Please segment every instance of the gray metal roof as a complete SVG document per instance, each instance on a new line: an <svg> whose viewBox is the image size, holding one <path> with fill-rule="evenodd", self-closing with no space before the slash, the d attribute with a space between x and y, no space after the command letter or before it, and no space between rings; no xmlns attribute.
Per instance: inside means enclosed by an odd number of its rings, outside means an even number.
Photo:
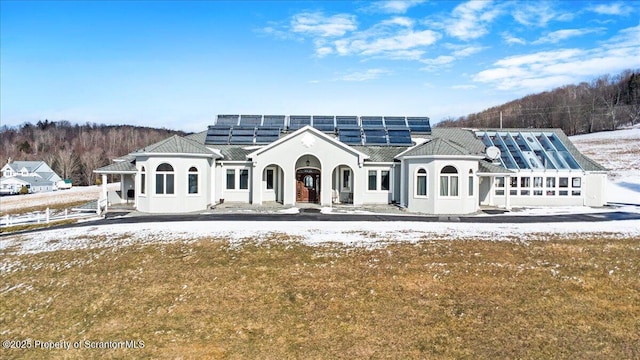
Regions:
<svg viewBox="0 0 640 360"><path fill-rule="evenodd" d="M213 148L219 150L223 157L224 158L220 160L235 161L247 161L247 155L257 150L257 147L251 145L250 149L246 149L242 146L236 145L221 144L221 145L210 146Z"/></svg>
<svg viewBox="0 0 640 360"><path fill-rule="evenodd" d="M497 165L487 161L482 160L484 161L479 161L478 172L479 173L505 174L512 173L514 172L510 170L505 168L500 165Z"/></svg>
<svg viewBox="0 0 640 360"><path fill-rule="evenodd" d="M433 139L422 144L415 146L403 154L403 156L427 156L446 155L463 156L474 155L463 147L448 140L441 138L433 138Z"/></svg>
<svg viewBox="0 0 640 360"><path fill-rule="evenodd" d="M407 146L350 146L354 149L363 153L369 156L369 159L366 159L365 162L393 162L396 155L407 149Z"/></svg>
<svg viewBox="0 0 640 360"><path fill-rule="evenodd" d="M141 149L132 154L145 153L168 153L191 154L203 154L212 155L213 151L194 140L188 139L175 135L171 137Z"/></svg>
<svg viewBox="0 0 640 360"><path fill-rule="evenodd" d="M132 162L126 161L118 161L95 170L94 172L99 173L135 173L137 170L135 166Z"/></svg>
<svg viewBox="0 0 640 360"><path fill-rule="evenodd" d="M439 138L444 139L465 149L472 154L483 154L485 150L485 145L477 138L472 130L460 128L444 128L434 127L432 131L431 135L427 137L432 139Z"/></svg>
<svg viewBox="0 0 640 360"><path fill-rule="evenodd" d="M13 162L7 164L16 172L22 169L23 167L26 168L29 173L33 173L37 168L43 164L45 164L44 161L11 161Z"/></svg>

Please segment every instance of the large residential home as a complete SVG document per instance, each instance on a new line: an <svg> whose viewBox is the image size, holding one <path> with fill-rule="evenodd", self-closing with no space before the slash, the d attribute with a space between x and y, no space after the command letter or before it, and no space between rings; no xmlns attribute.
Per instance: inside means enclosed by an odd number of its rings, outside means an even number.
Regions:
<svg viewBox="0 0 640 360"><path fill-rule="evenodd" d="M606 169L580 153L560 129L489 129L431 128L428 117L380 116L330 116L218 115L215 123L205 131L184 137L174 136L136 151L116 160L113 164L94 170L103 177L103 198L112 203L132 201L137 211L153 213L179 213L201 211L223 202L235 202L259 205L271 202L292 206L303 206L310 203L328 207L345 204L355 207L379 204L395 204L410 212L430 214L469 214L477 212L484 206L506 208L532 206L603 206L605 202ZM120 197L106 192L107 174L121 174Z"/></svg>
<svg viewBox="0 0 640 360"><path fill-rule="evenodd" d="M0 171L0 194L17 194L23 186L26 186L30 192L41 192L57 190L57 182L61 180L60 176L53 171L50 166L43 161L14 161L10 160L4 165Z"/></svg>

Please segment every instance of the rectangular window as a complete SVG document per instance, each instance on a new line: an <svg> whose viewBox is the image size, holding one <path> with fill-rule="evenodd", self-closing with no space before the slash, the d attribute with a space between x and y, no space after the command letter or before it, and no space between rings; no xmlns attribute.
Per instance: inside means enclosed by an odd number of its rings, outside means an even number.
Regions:
<svg viewBox="0 0 640 360"><path fill-rule="evenodd" d="M369 170L371 171L368 171L368 190L372 191L377 190L377 171L373 170Z"/></svg>
<svg viewBox="0 0 640 360"><path fill-rule="evenodd" d="M166 174L166 194L174 194L174 174Z"/></svg>
<svg viewBox="0 0 640 360"><path fill-rule="evenodd" d="M581 195L581 191L579 190L572 190L572 196L579 196Z"/></svg>
<svg viewBox="0 0 640 360"><path fill-rule="evenodd" d="M559 187L562 188L567 188L568 186L568 178L566 177L560 177L559 180Z"/></svg>
<svg viewBox="0 0 640 360"><path fill-rule="evenodd" d="M575 188L580 188L581 186L581 178L579 177L576 177L572 178L572 187Z"/></svg>
<svg viewBox="0 0 640 360"><path fill-rule="evenodd" d="M531 193L530 192L529 190L521 190L520 193L520 195L527 196Z"/></svg>
<svg viewBox="0 0 640 360"><path fill-rule="evenodd" d="M456 196L460 195L458 193L459 186L458 188L458 176L451 176L450 179L451 188L450 189L451 196Z"/></svg>
<svg viewBox="0 0 640 360"><path fill-rule="evenodd" d="M248 189L248 185L249 173L248 169L242 169L240 170L239 183L239 188L242 189Z"/></svg>
<svg viewBox="0 0 640 360"><path fill-rule="evenodd" d="M537 188L542 188L543 186L543 178L541 177L534 177L534 187Z"/></svg>
<svg viewBox="0 0 640 360"><path fill-rule="evenodd" d="M146 174L142 173L144 174L141 174L141 194L143 194L144 195L146 191Z"/></svg>
<svg viewBox="0 0 640 360"><path fill-rule="evenodd" d="M554 177L547 177L546 180L546 187L549 188L555 188L556 184L556 178Z"/></svg>
<svg viewBox="0 0 640 360"><path fill-rule="evenodd" d="M518 186L518 178L516 177L510 177L510 187L515 188L519 187Z"/></svg>
<svg viewBox="0 0 640 360"><path fill-rule="evenodd" d="M447 176L440 176L440 196L449 196L449 177Z"/></svg>
<svg viewBox="0 0 640 360"><path fill-rule="evenodd" d="M226 189L235 189L235 169L227 169L226 180Z"/></svg>
<svg viewBox="0 0 640 360"><path fill-rule="evenodd" d="M164 192L164 175L162 174L156 174L156 194L163 194Z"/></svg>
<svg viewBox="0 0 640 360"><path fill-rule="evenodd" d="M549 196L555 196L556 192L555 190L547 190L546 195Z"/></svg>
<svg viewBox="0 0 640 360"><path fill-rule="evenodd" d="M561 190L560 192L559 190L559 195L562 196L566 196L568 195L568 191L566 190Z"/></svg>
<svg viewBox="0 0 640 360"><path fill-rule="evenodd" d="M520 178L520 186L524 188L526 188L530 187L530 178L528 177L524 177Z"/></svg>
<svg viewBox="0 0 640 360"><path fill-rule="evenodd" d="M505 192L504 188L505 186L505 178L503 177L496 177L495 180L495 184L494 184L497 189L495 191L495 195L502 196L504 196Z"/></svg>
<svg viewBox="0 0 640 360"><path fill-rule="evenodd" d="M389 189L389 171L381 171L381 190L386 191L390 190Z"/></svg>
<svg viewBox="0 0 640 360"><path fill-rule="evenodd" d="M197 194L198 192L198 175L196 174L189 174L188 177L188 190L189 194Z"/></svg>
<svg viewBox="0 0 640 360"><path fill-rule="evenodd" d="M342 184L343 190L350 190L350 170L343 170L342 175Z"/></svg>
<svg viewBox="0 0 640 360"><path fill-rule="evenodd" d="M417 180L417 184L416 195L421 196L426 196L427 194L427 179L426 175L418 175Z"/></svg>
<svg viewBox="0 0 640 360"><path fill-rule="evenodd" d="M473 196L474 194L474 178L473 176L469 176L468 179L468 194L469 196Z"/></svg>
<svg viewBox="0 0 640 360"><path fill-rule="evenodd" d="M541 196L543 195L543 191L541 190L534 190L533 193L534 196Z"/></svg>
<svg viewBox="0 0 640 360"><path fill-rule="evenodd" d="M266 188L267 190L271 190L274 189L274 170L272 169L267 169L266 172Z"/></svg>

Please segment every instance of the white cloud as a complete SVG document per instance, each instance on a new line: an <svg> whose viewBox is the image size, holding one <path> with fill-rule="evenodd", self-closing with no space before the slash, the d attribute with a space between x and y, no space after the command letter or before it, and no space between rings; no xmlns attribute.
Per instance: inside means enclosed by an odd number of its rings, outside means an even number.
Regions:
<svg viewBox="0 0 640 360"><path fill-rule="evenodd" d="M561 49L508 57L495 62L493 67L477 73L472 79L477 82L491 84L501 90L520 90L530 92L547 90L561 85L583 81L598 74L613 73L640 67L640 25L621 31L607 42L598 47L590 49Z"/></svg>
<svg viewBox="0 0 640 360"><path fill-rule="evenodd" d="M515 20L519 23L526 26L531 26L546 27L549 22L553 20L562 21L568 21L572 20L574 16L572 13L564 12L559 12L552 8L552 3L548 2L536 2L534 3L526 3L527 5L520 6L514 10L512 14ZM523 3L515 3L519 5Z"/></svg>
<svg viewBox="0 0 640 360"><path fill-rule="evenodd" d="M319 12L311 13L305 12L293 16L291 23L291 30L296 33L301 33L315 36L326 37L337 37L344 36L347 32L356 30L357 26L355 16L347 14L339 14L328 17Z"/></svg>
<svg viewBox="0 0 640 360"><path fill-rule="evenodd" d="M615 3L601 4L594 6L590 7L587 9L598 14L607 15L628 15L633 12L633 8L621 2Z"/></svg>
<svg viewBox="0 0 640 360"><path fill-rule="evenodd" d="M462 47L455 47L453 48L454 50L452 55L456 57L467 57L475 54L481 52L481 51L486 49L488 47L478 46L464 46Z"/></svg>
<svg viewBox="0 0 640 360"><path fill-rule="evenodd" d="M586 28L582 29L567 29L559 30L551 32L532 42L534 44L541 44L550 43L554 44L567 39L574 37L581 36L592 33L600 32L604 29L600 28Z"/></svg>
<svg viewBox="0 0 640 360"><path fill-rule="evenodd" d="M425 2L425 0L391 0L389 1L377 1L373 2L369 8L370 9L377 12L389 13L400 14L406 13L408 9L414 6Z"/></svg>
<svg viewBox="0 0 640 360"><path fill-rule="evenodd" d="M503 39L506 43L510 45L514 44L525 45L526 43L527 42L523 39L516 37L512 35L507 32L504 32L501 34Z"/></svg>
<svg viewBox="0 0 640 360"><path fill-rule="evenodd" d="M448 66L456 60L456 58L452 56L443 55L435 58L429 59L424 59L420 61L426 65L426 66L420 69L422 70L432 72Z"/></svg>
<svg viewBox="0 0 640 360"><path fill-rule="evenodd" d="M338 80L347 81L359 82L363 81L372 80L380 77L381 75L388 74L390 71L383 69L368 69L363 72L355 72L341 76Z"/></svg>
<svg viewBox="0 0 640 360"><path fill-rule="evenodd" d="M470 1L459 5L452 11L451 18L444 21L444 25L446 32L451 36L463 40L467 40L476 39L483 36L488 33L488 27L499 14L500 10L496 7L492 7L492 3L488 1Z"/></svg>
<svg viewBox="0 0 640 360"><path fill-rule="evenodd" d="M451 89L456 90L468 90L477 88L477 86L475 85L469 84L466 84L462 85L455 85L451 86Z"/></svg>

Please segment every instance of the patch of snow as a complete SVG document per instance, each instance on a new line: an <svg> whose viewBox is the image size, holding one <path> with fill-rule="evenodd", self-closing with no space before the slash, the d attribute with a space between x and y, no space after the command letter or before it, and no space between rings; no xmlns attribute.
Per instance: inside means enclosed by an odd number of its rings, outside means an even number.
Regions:
<svg viewBox="0 0 640 360"><path fill-rule="evenodd" d="M441 240L474 239L497 241L525 241L574 236L578 235L582 238L596 237L613 239L631 236L640 236L640 220L621 221L529 224L522 224L438 222L291 222L221 221L217 222L201 221L98 225L69 229L49 230L28 234L6 236L0 239L0 252L4 254L29 254L62 250L71 250L110 247L115 248L138 244L152 244L195 241L204 238L223 239L240 244L246 241L261 241L278 234L284 234L292 241L298 241L310 245L334 243L351 246L382 247L392 243L413 243L423 240Z"/></svg>
<svg viewBox="0 0 640 360"><path fill-rule="evenodd" d="M292 208L282 209L284 210L279 210L278 213L287 214L298 214L299 212L299 208L295 207L290 207Z"/></svg>
<svg viewBox="0 0 640 360"><path fill-rule="evenodd" d="M102 190L102 186L75 186L70 189L46 192L42 192L22 195L4 196L0 197L0 210L6 211L39 206L52 205L62 203L86 201L88 202L98 199ZM108 190L112 191L120 189L120 183L111 183L107 185Z"/></svg>

